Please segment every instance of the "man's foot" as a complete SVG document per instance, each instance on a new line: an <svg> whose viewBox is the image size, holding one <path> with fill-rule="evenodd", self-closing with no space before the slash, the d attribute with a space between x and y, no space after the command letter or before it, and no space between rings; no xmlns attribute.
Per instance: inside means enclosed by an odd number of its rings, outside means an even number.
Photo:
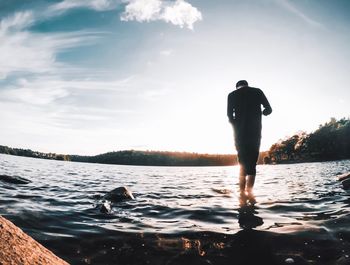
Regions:
<svg viewBox="0 0 350 265"><path fill-rule="evenodd" d="M248 197L246 193L246 192L241 190L240 192L239 199L239 206L242 207L247 205L247 201Z"/></svg>
<svg viewBox="0 0 350 265"><path fill-rule="evenodd" d="M251 190L247 192L247 200L249 204L254 205L256 204L256 201L254 193L253 194L252 190Z"/></svg>

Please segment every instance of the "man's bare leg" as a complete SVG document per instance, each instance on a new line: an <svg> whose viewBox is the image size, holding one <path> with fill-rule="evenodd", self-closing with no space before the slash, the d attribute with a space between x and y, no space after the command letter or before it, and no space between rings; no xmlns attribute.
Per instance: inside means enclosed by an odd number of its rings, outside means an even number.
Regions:
<svg viewBox="0 0 350 265"><path fill-rule="evenodd" d="M248 175L247 178L247 191L250 195L251 194L254 186L255 180L255 174L253 175Z"/></svg>
<svg viewBox="0 0 350 265"><path fill-rule="evenodd" d="M248 175L247 178L247 192L248 200L251 205L255 205L256 202L255 197L253 191L254 184L255 180L255 174L253 175Z"/></svg>
<svg viewBox="0 0 350 265"><path fill-rule="evenodd" d="M246 175L241 173L240 172L239 180L239 184L240 192L241 194L245 192L246 184Z"/></svg>
<svg viewBox="0 0 350 265"><path fill-rule="evenodd" d="M240 207L246 206L247 202L247 196L245 192L246 184L246 176L242 169L240 172L239 179L239 186L240 190L239 203Z"/></svg>

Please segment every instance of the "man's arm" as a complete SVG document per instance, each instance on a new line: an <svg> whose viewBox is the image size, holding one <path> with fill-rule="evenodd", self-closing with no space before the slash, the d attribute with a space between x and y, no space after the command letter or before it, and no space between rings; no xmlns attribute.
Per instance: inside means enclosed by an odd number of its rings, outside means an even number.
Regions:
<svg viewBox="0 0 350 265"><path fill-rule="evenodd" d="M234 122L233 114L234 110L234 106L231 94L228 95L227 111L227 115L230 123L233 124Z"/></svg>
<svg viewBox="0 0 350 265"><path fill-rule="evenodd" d="M261 90L261 104L263 105L264 109L262 113L266 116L271 114L272 113L272 109L269 102L266 97L264 93Z"/></svg>

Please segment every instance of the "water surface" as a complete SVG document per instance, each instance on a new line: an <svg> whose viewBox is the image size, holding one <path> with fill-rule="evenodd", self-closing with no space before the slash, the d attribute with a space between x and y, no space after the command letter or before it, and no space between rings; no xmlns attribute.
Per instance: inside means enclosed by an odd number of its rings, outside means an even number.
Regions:
<svg viewBox="0 0 350 265"><path fill-rule="evenodd" d="M56 161L0 155L0 175L18 176L31 182L22 184L0 181L0 213L63 258L74 264L175 264L189 263L202 264L227 264L235 258L237 264L245 263L245 251L250 248L263 258L277 264L290 257L298 264L349 264L350 218L349 212L350 196L342 187L335 175L350 171L350 160L332 162L285 165L258 165L255 189L256 206L246 208L239 205L237 178L238 167L155 167L108 165ZM137 199L114 204L111 214L101 213L98 208L102 195L119 186L128 186ZM262 243L260 247L248 246L253 241ZM263 222L254 224L254 218L258 218ZM261 253L265 246L266 241L269 249ZM240 250L243 242L247 247Z"/></svg>

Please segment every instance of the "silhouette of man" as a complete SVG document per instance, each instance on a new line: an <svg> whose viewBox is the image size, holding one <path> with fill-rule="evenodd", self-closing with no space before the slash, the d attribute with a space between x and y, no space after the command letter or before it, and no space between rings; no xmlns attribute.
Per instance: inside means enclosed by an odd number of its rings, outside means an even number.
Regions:
<svg viewBox="0 0 350 265"><path fill-rule="evenodd" d="M262 90L248 86L248 82L245 80L239 80L236 85L236 90L232 92L228 95L227 115L234 130L234 137L236 149L238 153L238 161L240 165L239 186L242 195L246 191L251 195L254 184L256 173L256 165L259 154L262 124L261 123L261 114L266 115L264 116L271 114L272 109L267 99ZM265 110L261 111L261 106L262 104Z"/></svg>

